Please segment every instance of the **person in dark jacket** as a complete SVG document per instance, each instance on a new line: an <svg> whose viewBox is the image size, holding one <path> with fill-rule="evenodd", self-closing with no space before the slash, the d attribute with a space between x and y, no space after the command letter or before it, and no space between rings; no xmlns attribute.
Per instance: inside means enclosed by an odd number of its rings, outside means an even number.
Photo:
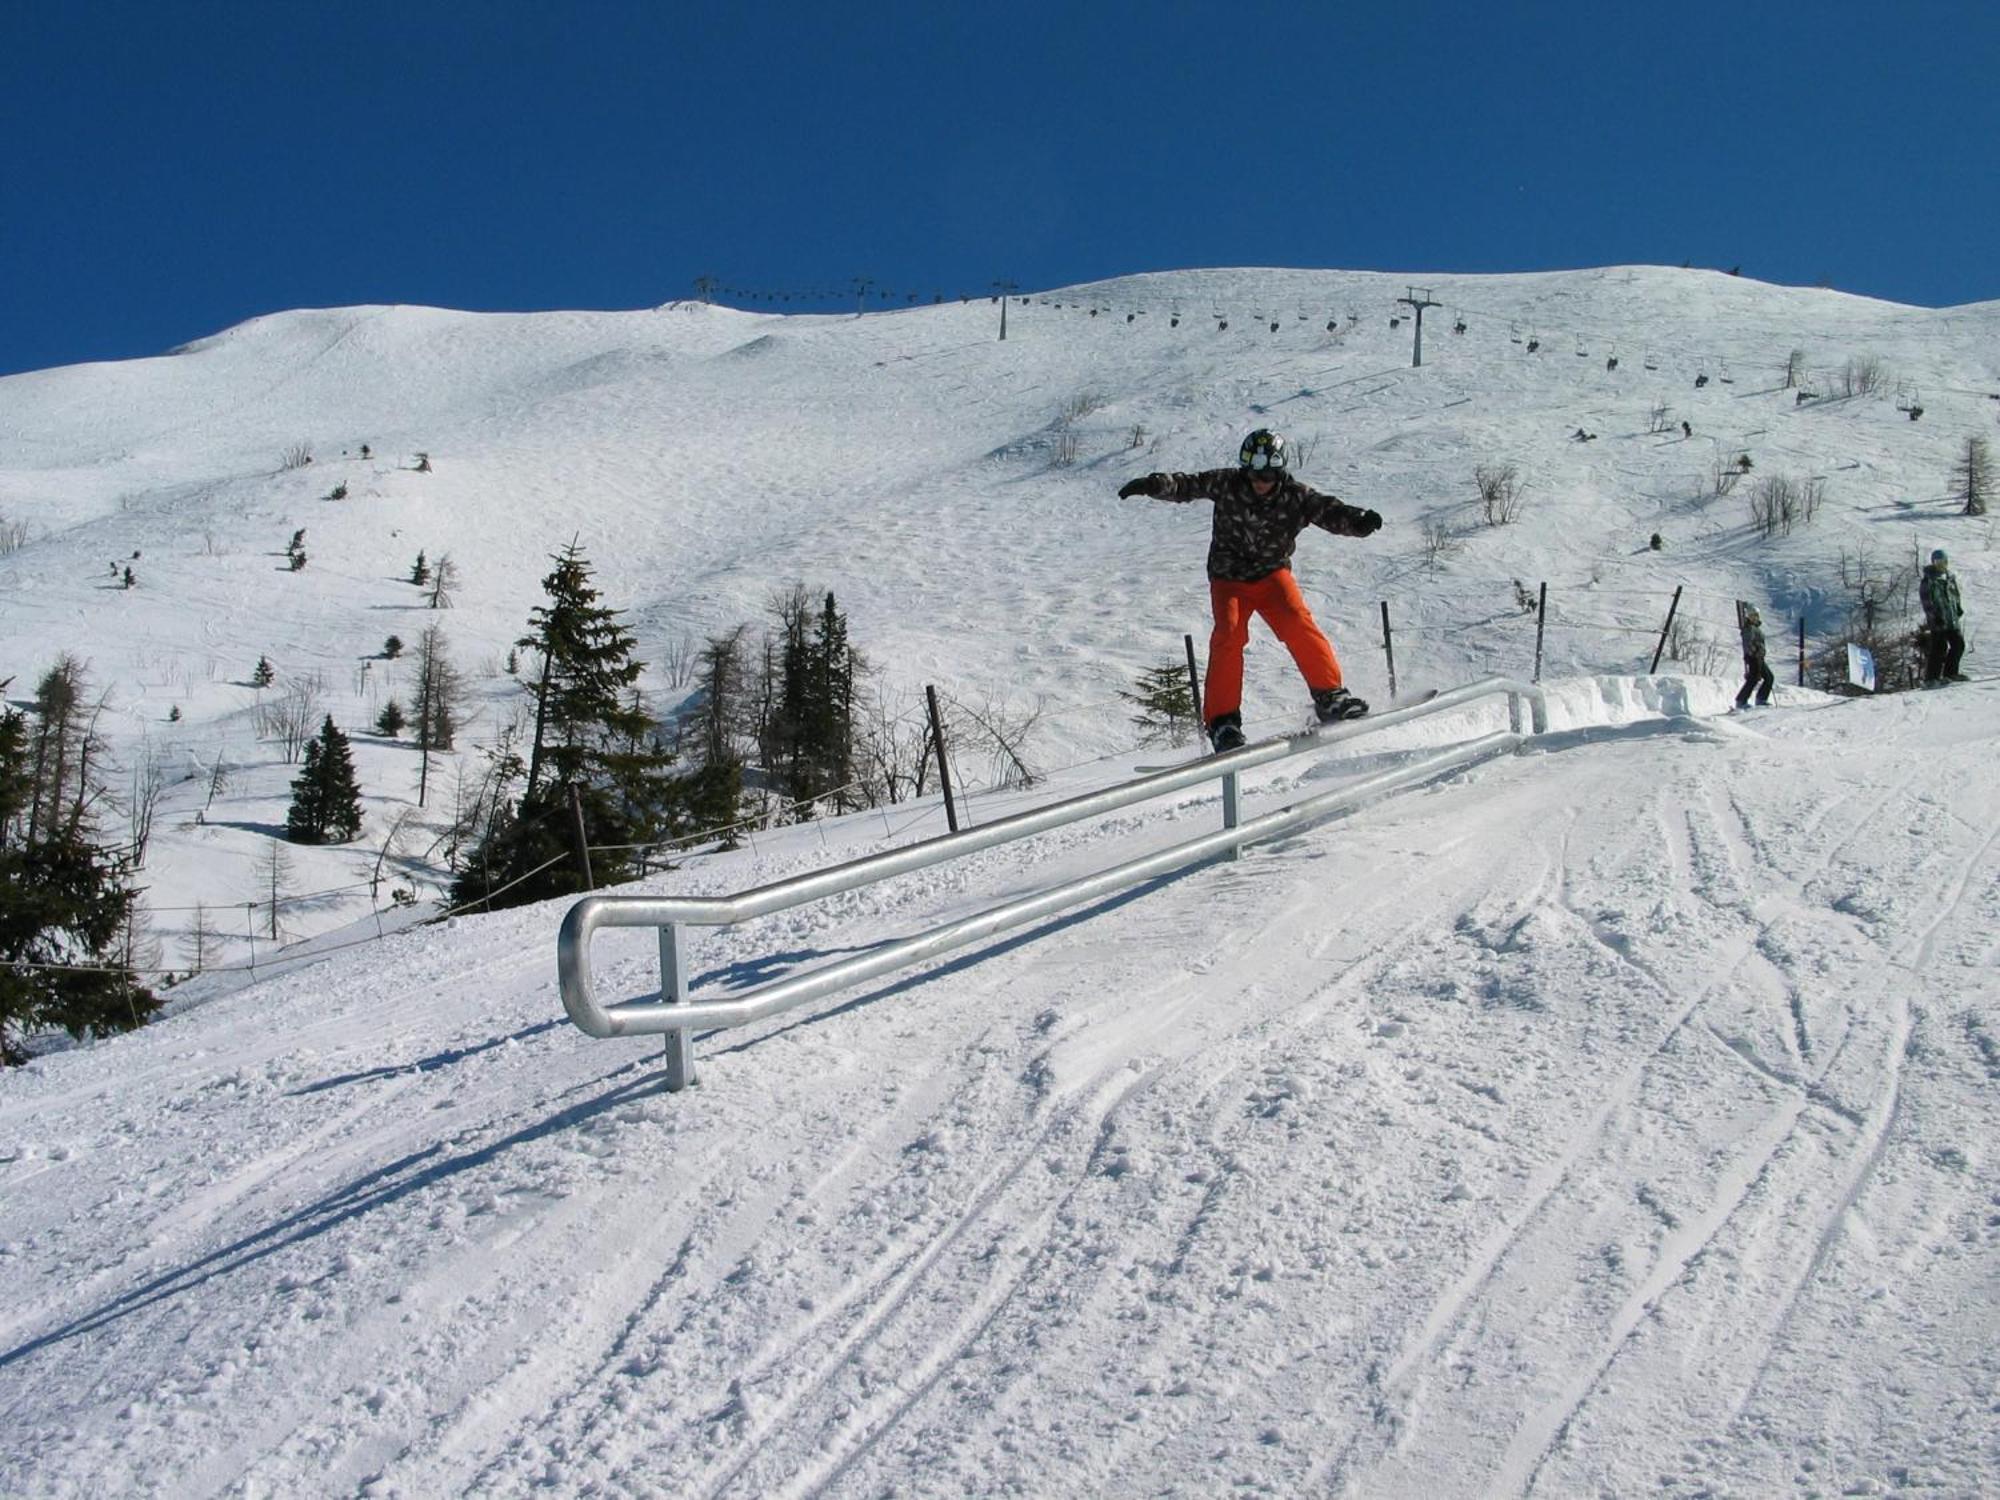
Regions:
<svg viewBox="0 0 2000 1500"><path fill-rule="evenodd" d="M1765 637L1762 629L1760 612L1752 606L1743 605L1739 612L1745 679L1734 703L1738 709L1748 707L1754 691L1757 706L1768 706L1774 683L1774 673L1768 664Z"/></svg>
<svg viewBox="0 0 2000 1500"><path fill-rule="evenodd" d="M1966 646L1962 630L1962 609L1957 578L1949 572L1947 553L1937 548L1920 576L1919 595L1925 622L1924 679L1927 685L1965 681L1958 669Z"/></svg>
<svg viewBox="0 0 2000 1500"><path fill-rule="evenodd" d="M1382 526L1382 516L1307 487L1288 472L1288 448L1282 435L1260 428L1242 441L1237 467L1193 473L1151 473L1121 486L1119 497L1147 496L1180 504L1206 498L1213 503L1212 535L1207 561L1213 618L1202 714L1211 743L1218 752L1244 744L1240 713L1244 655L1252 613L1261 616L1290 652L1312 694L1316 716L1324 723L1366 713L1368 704L1347 692L1337 654L1309 611L1290 568L1297 537L1309 524L1341 536L1369 536Z"/></svg>

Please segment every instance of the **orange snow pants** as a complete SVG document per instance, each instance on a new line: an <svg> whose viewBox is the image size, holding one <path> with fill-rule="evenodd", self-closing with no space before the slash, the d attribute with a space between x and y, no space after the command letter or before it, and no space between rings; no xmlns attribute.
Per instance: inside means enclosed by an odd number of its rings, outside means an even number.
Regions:
<svg viewBox="0 0 2000 1500"><path fill-rule="evenodd" d="M1334 649L1313 618L1289 568L1282 568L1253 583L1210 579L1213 618L1203 710L1205 724L1240 709L1243 677L1243 657L1252 613L1261 616L1292 655L1309 688L1315 692L1341 686L1344 680Z"/></svg>

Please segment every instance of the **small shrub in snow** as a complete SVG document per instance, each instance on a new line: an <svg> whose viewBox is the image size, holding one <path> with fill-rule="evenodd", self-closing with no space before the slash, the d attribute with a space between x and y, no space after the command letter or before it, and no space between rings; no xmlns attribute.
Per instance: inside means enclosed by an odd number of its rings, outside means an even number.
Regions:
<svg viewBox="0 0 2000 1500"><path fill-rule="evenodd" d="M281 453L281 471L289 471L308 466L312 461L312 453L309 444L301 442L289 446Z"/></svg>
<svg viewBox="0 0 2000 1500"><path fill-rule="evenodd" d="M1420 555L1426 569L1434 571L1441 560L1462 550L1464 542L1443 518L1430 518L1423 523L1420 532Z"/></svg>
<svg viewBox="0 0 2000 1500"><path fill-rule="evenodd" d="M1522 504L1522 490L1516 465L1510 464L1482 465L1475 469L1475 483L1479 493L1485 522L1489 527L1509 524L1518 519Z"/></svg>
<svg viewBox="0 0 2000 1500"><path fill-rule="evenodd" d="M1789 535L1794 525L1811 522L1824 498L1824 480L1816 477L1800 481L1784 475L1772 475L1760 480L1752 492L1749 503L1752 525L1767 539L1776 535Z"/></svg>
<svg viewBox="0 0 2000 1500"><path fill-rule="evenodd" d="M1884 388L1890 377L1887 365L1878 355L1863 354L1850 357L1843 365L1840 378L1840 386L1843 396L1875 395Z"/></svg>

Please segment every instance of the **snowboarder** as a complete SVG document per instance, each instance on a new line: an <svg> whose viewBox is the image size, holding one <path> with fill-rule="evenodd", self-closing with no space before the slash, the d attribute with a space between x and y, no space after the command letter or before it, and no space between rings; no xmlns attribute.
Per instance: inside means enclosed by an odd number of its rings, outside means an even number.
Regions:
<svg viewBox="0 0 2000 1500"><path fill-rule="evenodd" d="M1739 605L1739 616L1745 679L1735 701L1737 709L1748 707L1754 691L1756 706L1768 706L1774 683L1774 673L1768 664L1766 644L1759 611L1753 606Z"/></svg>
<svg viewBox="0 0 2000 1500"><path fill-rule="evenodd" d="M1930 563L1920 576L1919 595L1925 621L1924 681L1928 685L1938 685L1945 681L1960 682L1966 680L1958 670L1965 646L1962 630L1962 609L1957 579L1949 571L1947 553L1942 549L1933 550Z"/></svg>
<svg viewBox="0 0 2000 1500"><path fill-rule="evenodd" d="M1180 503L1206 498L1213 502L1212 538L1207 560L1213 619L1202 713L1211 746L1221 752L1242 745L1241 701L1244 652L1252 613L1260 615L1290 652L1312 694L1315 714L1324 723L1367 713L1367 704L1347 691L1334 649L1311 615L1289 566L1298 536L1308 524L1342 536L1369 536L1382 526L1381 515L1311 489L1288 473L1288 449L1281 434L1260 428L1243 439L1236 467L1193 473L1152 473L1123 484L1119 497L1145 496Z"/></svg>

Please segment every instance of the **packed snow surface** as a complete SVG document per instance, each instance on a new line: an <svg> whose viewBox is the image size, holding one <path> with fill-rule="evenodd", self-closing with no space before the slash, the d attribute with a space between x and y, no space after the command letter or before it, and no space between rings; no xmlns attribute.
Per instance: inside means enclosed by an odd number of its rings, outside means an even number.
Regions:
<svg viewBox="0 0 2000 1500"><path fill-rule="evenodd" d="M0 560L0 673L17 703L61 650L87 660L122 767L173 767L142 882L169 967L195 902L245 928L142 1032L46 1052L0 1084L0 1493L212 1495L1975 1495L2000 1491L2000 784L2000 684L1982 671L1995 572L1988 528L1949 502L1952 459L1995 422L2000 310L1924 311L1698 273L1634 269L1438 283L1417 369L1393 277L1278 271L1191 272L1050 293L1013 308L1004 345L987 304L796 320L710 308L502 317L387 307L275 315L159 359L0 379L0 514L28 530ZM371 877L439 895L436 801L385 856L386 830L415 803L414 751L364 730L400 680L380 641L442 620L477 692L469 758L520 696L500 666L555 551L577 536L675 708L667 648L753 619L793 581L834 591L894 713L931 681L962 703L1039 708L1031 789L968 766L974 824L1118 781L1174 752L1139 745L1123 691L1205 629L1204 510L1113 498L1134 473L1222 465L1257 424L1307 447L1302 476L1388 518L1374 539L1302 538L1297 567L1359 693L1387 699L1380 602L1389 601L1403 687L1533 673L1537 631L1514 586L1548 584L1549 733L1408 791L765 1023L696 1038L700 1084L663 1093L659 1040L590 1040L565 1019L554 978L561 902L413 927ZM690 940L696 994L737 993L1212 830L1212 785ZM1853 702L1790 685L1793 621L1819 642L1843 625L1863 574L1890 589L1934 546L1949 547L1967 597L1973 682ZM370 823L354 847L298 851L274 951L258 882L296 770L255 733L259 654L354 730ZM721 895L942 832L937 799L761 832L632 889ZM1250 815L1495 727L1486 708L1365 734L1247 776ZM1715 473L1746 451L1762 473L1825 480L1818 515L1767 540ZM1735 597L1764 608L1782 683L1774 708L1733 715ZM1251 652L1247 715L1265 732L1301 718L1304 691L1264 636ZM647 998L660 984L652 934L617 932L594 949L607 998ZM1481 525L1472 468L1506 460L1529 482L1514 525ZM404 579L419 547L463 569L453 609L432 613ZM1680 655L1648 669L1677 586ZM1888 372L1873 394L1836 385L1865 356ZM1783 383L1795 347L1812 397Z"/></svg>

